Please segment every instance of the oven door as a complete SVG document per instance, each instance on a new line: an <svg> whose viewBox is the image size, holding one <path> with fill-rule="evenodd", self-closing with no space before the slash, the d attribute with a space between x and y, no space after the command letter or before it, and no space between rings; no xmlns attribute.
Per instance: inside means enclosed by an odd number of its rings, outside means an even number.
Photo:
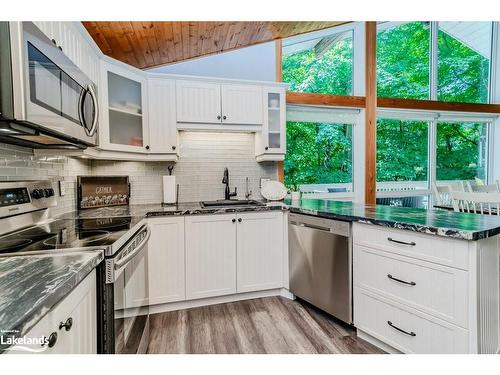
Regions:
<svg viewBox="0 0 500 375"><path fill-rule="evenodd" d="M95 86L82 71L33 24L29 22L23 22L23 29L25 84L26 120L55 132L78 139L92 145L96 145L96 133L98 121L98 105Z"/></svg>
<svg viewBox="0 0 500 375"><path fill-rule="evenodd" d="M150 234L149 226L144 226L122 250L113 262L115 280L113 284L114 292L114 338L115 354L125 354L146 353L149 341L149 285L148 262L148 248L147 244Z"/></svg>

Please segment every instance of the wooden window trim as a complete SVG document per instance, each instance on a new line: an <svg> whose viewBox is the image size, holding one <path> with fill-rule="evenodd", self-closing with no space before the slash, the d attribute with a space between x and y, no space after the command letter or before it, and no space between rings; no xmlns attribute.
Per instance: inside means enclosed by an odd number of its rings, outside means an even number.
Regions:
<svg viewBox="0 0 500 375"><path fill-rule="evenodd" d="M455 102L448 102L432 100L406 99L379 97L377 99L377 108L403 109L408 110L421 110L451 112L482 113L500 114L500 104L473 103ZM362 96L342 96L326 94L287 92L287 104L304 105L333 106L362 108L366 108L366 97Z"/></svg>

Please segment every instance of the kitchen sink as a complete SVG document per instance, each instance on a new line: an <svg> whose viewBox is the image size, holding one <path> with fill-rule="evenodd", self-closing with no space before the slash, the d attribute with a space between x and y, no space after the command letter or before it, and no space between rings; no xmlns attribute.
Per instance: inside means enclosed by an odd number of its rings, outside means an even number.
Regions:
<svg viewBox="0 0 500 375"><path fill-rule="evenodd" d="M239 200L233 199L235 200L229 199L231 200L225 200L205 201L201 201L200 204L202 208L219 207L231 207L252 206L263 206L266 204L255 200Z"/></svg>

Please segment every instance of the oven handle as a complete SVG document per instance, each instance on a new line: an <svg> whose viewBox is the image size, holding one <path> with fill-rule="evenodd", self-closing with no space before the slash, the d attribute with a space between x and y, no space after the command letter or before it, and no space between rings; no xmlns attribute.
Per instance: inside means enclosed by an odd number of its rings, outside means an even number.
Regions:
<svg viewBox="0 0 500 375"><path fill-rule="evenodd" d="M149 226L146 226L146 229L147 233L145 237L137 247L132 252L128 254L124 257L114 262L114 269L117 270L123 267L133 258L140 253L148 241L151 235L151 230Z"/></svg>

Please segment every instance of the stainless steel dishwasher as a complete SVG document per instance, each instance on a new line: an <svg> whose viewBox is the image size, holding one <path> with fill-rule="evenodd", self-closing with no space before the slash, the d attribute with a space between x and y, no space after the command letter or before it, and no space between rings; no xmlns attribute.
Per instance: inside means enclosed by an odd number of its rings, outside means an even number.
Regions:
<svg viewBox="0 0 500 375"><path fill-rule="evenodd" d="M325 311L346 323L352 324L352 256L351 223L342 221L326 219L311 216L289 213L289 257L290 291L298 297Z"/></svg>

